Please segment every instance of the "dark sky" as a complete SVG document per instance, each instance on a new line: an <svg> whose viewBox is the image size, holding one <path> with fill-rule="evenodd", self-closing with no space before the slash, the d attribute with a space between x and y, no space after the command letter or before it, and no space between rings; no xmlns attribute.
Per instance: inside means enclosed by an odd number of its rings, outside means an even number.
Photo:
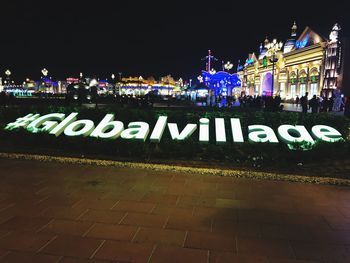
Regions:
<svg viewBox="0 0 350 263"><path fill-rule="evenodd" d="M155 1L116 1L95 0L91 3L77 0L63 1L31 1L1 0L0 9L1 40L0 45L1 54L0 63L1 77L7 67L11 70L15 79L20 82L27 76L35 79L39 78L41 68L46 67L54 78L78 75L81 70L85 75L95 74L102 78L121 72L125 75L138 75L159 77L168 74L185 78L196 77L204 67L202 59L210 48L215 55L222 60L234 62L235 68L238 59L246 59L248 52L255 51L266 35L284 40L289 37L291 24L296 20L299 27L298 34L308 25L317 32L328 37L329 31L335 22L340 22L344 35L350 36L350 14L347 10L345 1L331 0L327 5L319 1L259 1L255 3L246 0L234 1L224 1L216 0L207 5L205 1L177 1L173 0Z"/></svg>

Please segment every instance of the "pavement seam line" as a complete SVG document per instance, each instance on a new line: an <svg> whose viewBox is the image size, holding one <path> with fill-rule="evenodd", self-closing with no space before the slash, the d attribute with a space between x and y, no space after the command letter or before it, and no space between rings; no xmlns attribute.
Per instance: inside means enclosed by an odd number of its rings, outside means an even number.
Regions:
<svg viewBox="0 0 350 263"><path fill-rule="evenodd" d="M185 243L188 236L188 232L190 231L186 230L184 238L182 247L184 248L185 247Z"/></svg>
<svg viewBox="0 0 350 263"><path fill-rule="evenodd" d="M75 218L75 220L80 221L81 218L86 214L87 214L90 209L86 209L85 211L81 213L78 217Z"/></svg>
<svg viewBox="0 0 350 263"><path fill-rule="evenodd" d="M121 225L121 224L126 217L127 217L128 213L127 211L125 214L120 220L117 225Z"/></svg>
<svg viewBox="0 0 350 263"><path fill-rule="evenodd" d="M57 235L53 237L49 240L49 241L36 251L36 253L39 253L46 247L56 239L57 239L58 236Z"/></svg>
<svg viewBox="0 0 350 263"><path fill-rule="evenodd" d="M86 237L86 236L92 229L97 223L93 223L83 234L82 237Z"/></svg>
<svg viewBox="0 0 350 263"><path fill-rule="evenodd" d="M97 253L99 249L103 246L106 241L107 240L102 240L101 244L99 245L89 258L89 259L93 259L94 257Z"/></svg>
<svg viewBox="0 0 350 263"><path fill-rule="evenodd" d="M41 232L42 230L46 228L49 224L55 220L53 217L50 221L49 219L49 222L43 226L39 228L36 232L37 233Z"/></svg>
<svg viewBox="0 0 350 263"><path fill-rule="evenodd" d="M132 244L134 240L139 232L140 232L141 228L139 225L138 228L132 238L130 242L132 242Z"/></svg>
<svg viewBox="0 0 350 263"><path fill-rule="evenodd" d="M147 261L147 263L151 262L151 259L158 245L159 244L155 244L153 247L153 248Z"/></svg>
<svg viewBox="0 0 350 263"><path fill-rule="evenodd" d="M266 172L247 171L211 168L202 168L179 166L164 164L154 164L135 162L129 162L113 161L93 159L87 159L72 157L61 157L44 155L26 154L4 153L0 153L0 158L20 160L31 160L38 161L55 162L65 164L95 165L102 166L110 166L122 168L128 168L145 169L157 171L169 171L181 172L191 174L209 175L218 176L228 176L236 178L240 178L260 180L283 181L329 185L335 185L350 186L350 180L348 179L325 177L315 177L299 175L285 174L280 175L276 173Z"/></svg>
<svg viewBox="0 0 350 263"><path fill-rule="evenodd" d="M119 200L108 210L112 210L119 204L120 200Z"/></svg>

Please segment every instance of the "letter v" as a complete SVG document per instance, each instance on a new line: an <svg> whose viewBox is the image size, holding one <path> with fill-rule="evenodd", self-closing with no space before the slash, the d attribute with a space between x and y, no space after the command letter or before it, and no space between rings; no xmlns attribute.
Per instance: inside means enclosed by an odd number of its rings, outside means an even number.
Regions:
<svg viewBox="0 0 350 263"><path fill-rule="evenodd" d="M197 124L187 124L185 128L183 129L181 133L179 133L178 126L176 123L168 123L168 126L170 134L173 140L177 140L182 141L190 137L197 128Z"/></svg>

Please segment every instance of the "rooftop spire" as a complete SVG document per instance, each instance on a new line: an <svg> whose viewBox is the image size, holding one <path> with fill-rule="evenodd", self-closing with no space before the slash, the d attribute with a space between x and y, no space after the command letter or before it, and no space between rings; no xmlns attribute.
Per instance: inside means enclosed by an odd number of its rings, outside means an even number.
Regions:
<svg viewBox="0 0 350 263"><path fill-rule="evenodd" d="M292 29L292 31L291 35L292 37L296 37L297 26L295 20L294 23L291 29Z"/></svg>

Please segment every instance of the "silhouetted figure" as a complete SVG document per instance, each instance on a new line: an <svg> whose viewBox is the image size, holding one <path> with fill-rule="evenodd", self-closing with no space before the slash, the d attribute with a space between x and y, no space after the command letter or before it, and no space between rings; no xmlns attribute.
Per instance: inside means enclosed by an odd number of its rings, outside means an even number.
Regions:
<svg viewBox="0 0 350 263"><path fill-rule="evenodd" d="M319 107L319 101L317 97L315 96L317 95L313 95L313 98L310 100L309 105L311 109L311 112L314 113L318 113Z"/></svg>
<svg viewBox="0 0 350 263"><path fill-rule="evenodd" d="M344 108L344 116L349 117L350 119L350 99L349 95L345 97Z"/></svg>
<svg viewBox="0 0 350 263"><path fill-rule="evenodd" d="M306 92L304 96L301 97L300 102L302 108L302 112L305 113L307 113L308 107L308 92Z"/></svg>
<svg viewBox="0 0 350 263"><path fill-rule="evenodd" d="M295 100L295 103L298 108L300 100L300 99L298 95L297 96Z"/></svg>

